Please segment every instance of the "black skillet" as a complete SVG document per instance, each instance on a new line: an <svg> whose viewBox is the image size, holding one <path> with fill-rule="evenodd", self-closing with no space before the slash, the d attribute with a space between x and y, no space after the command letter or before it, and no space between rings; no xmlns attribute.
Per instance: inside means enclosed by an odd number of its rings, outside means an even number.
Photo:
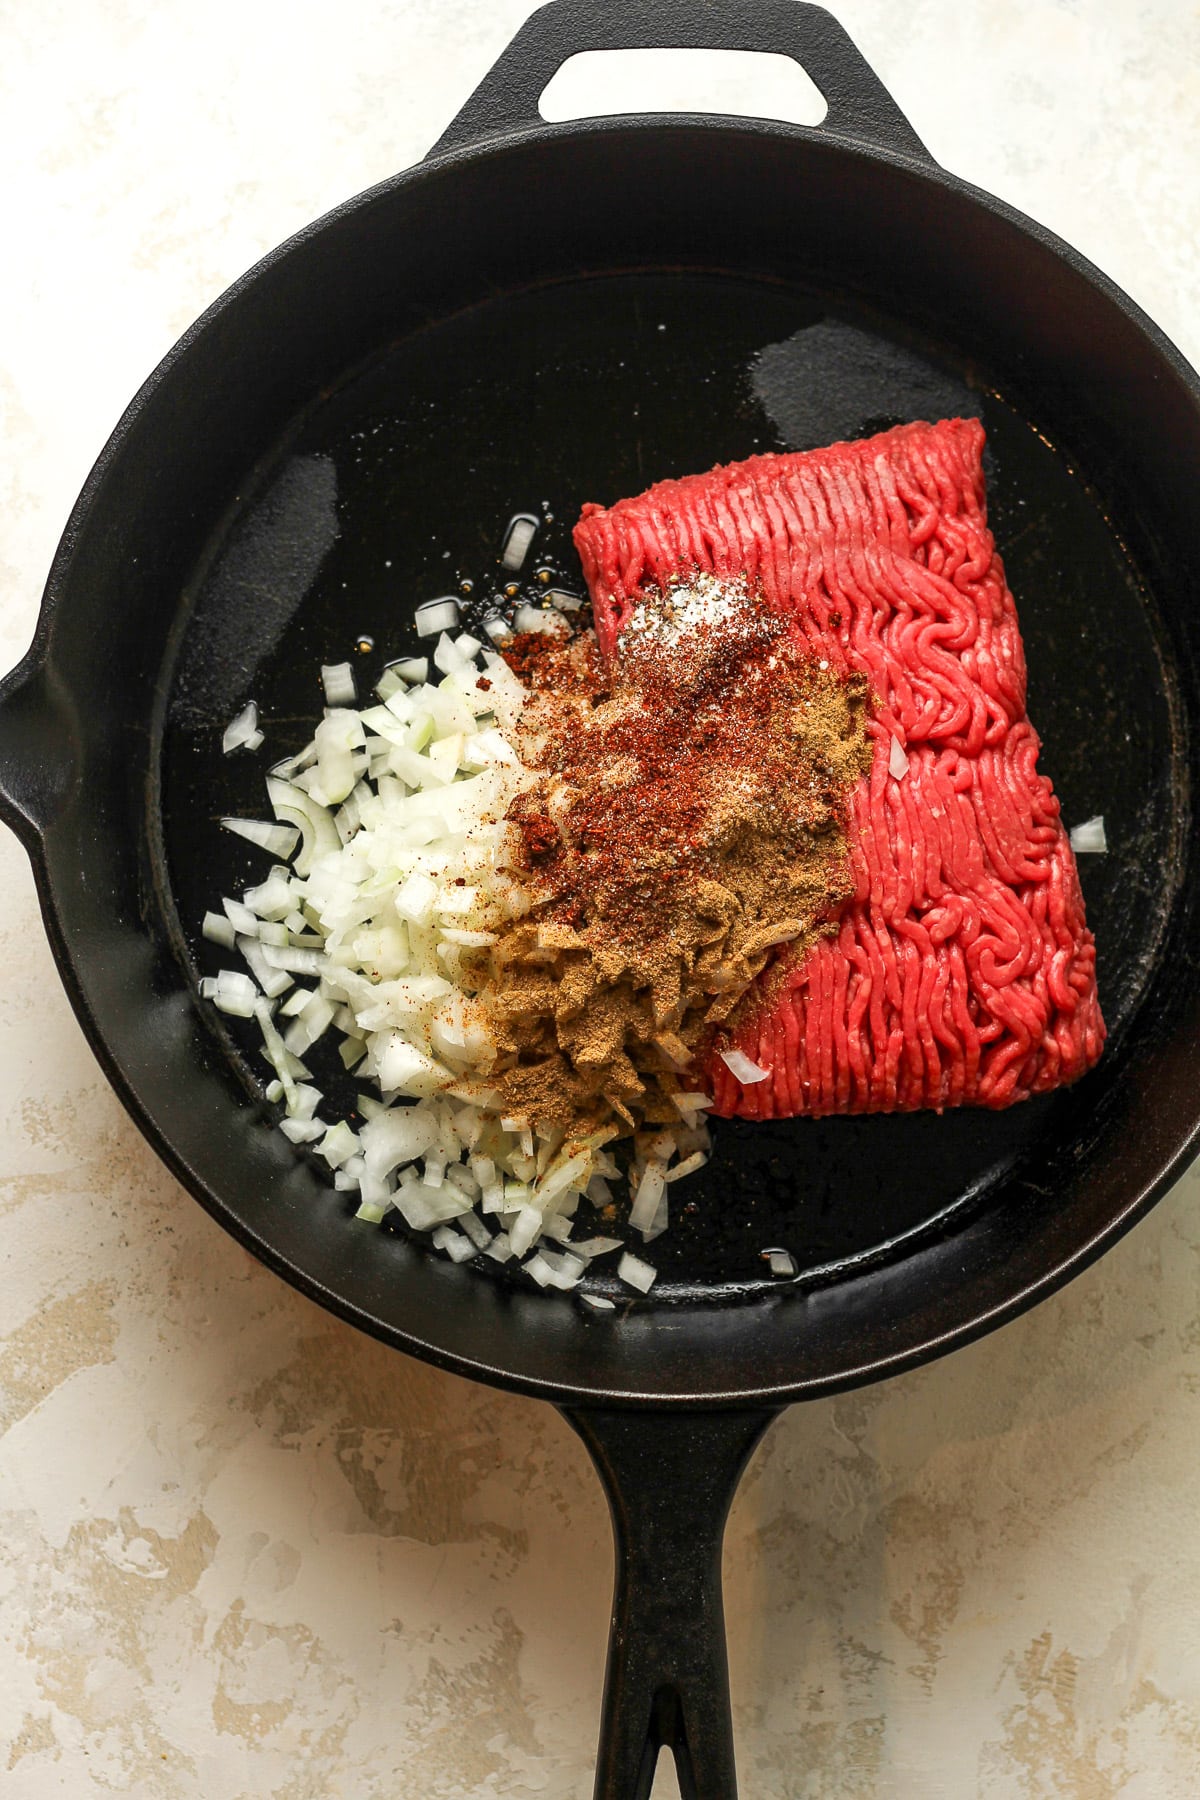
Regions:
<svg viewBox="0 0 1200 1800"><path fill-rule="evenodd" d="M532 17L424 164L350 202L264 260L206 313L138 394L91 473L55 558L32 651L0 689L0 811L29 849L62 979L105 1071L158 1153L222 1225L294 1284L360 1328L444 1367L554 1401L589 1444L614 1510L619 1567L596 1792L613 1800L647 1793L658 1745L675 1748L683 1793L715 1800L735 1792L719 1576L722 1527L740 1469L779 1407L926 1362L1011 1318L1082 1269L1146 1211L1191 1157L1200 1114L1192 788L1200 743L1200 387L1177 353L1118 290L1050 234L937 168L839 26L820 9L783 0L561 0ZM714 1161L654 1253L662 1274L652 1296L604 1317L486 1268L449 1266L397 1232L371 1231L269 1125L254 1048L197 1001L195 979L216 957L196 936L202 910L262 872L261 860L216 827L222 811L260 811L261 759L221 757L220 730L248 695L258 699L274 755L301 741L319 705L316 665L357 655L364 678L411 645L412 604L470 580L474 606L495 590L497 537L512 510L540 511L539 558L560 582L578 581L568 531L580 505L761 448L801 447L908 418L976 410L988 426L992 518L1021 612L1031 672L1030 705L1068 821L1104 813L1111 851L1082 867L1112 1042L1098 1070L1076 1089L1010 1112L722 1128ZM821 128L685 116L542 124L537 96L571 52L641 45L783 51L800 61L829 101ZM802 1272L793 1284L765 1280L760 1250L786 1244Z"/></svg>

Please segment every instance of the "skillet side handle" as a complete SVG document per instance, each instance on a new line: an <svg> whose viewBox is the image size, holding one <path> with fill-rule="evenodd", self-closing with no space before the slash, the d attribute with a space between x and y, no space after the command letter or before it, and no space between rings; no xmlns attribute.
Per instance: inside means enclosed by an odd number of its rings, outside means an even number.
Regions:
<svg viewBox="0 0 1200 1800"><path fill-rule="evenodd" d="M821 7L804 0L550 0L527 20L430 152L434 156L498 134L542 124L537 103L553 75L572 56L584 51L646 49L697 49L771 52L788 56L800 64L826 99L828 114L817 131L929 162L933 159L898 106L838 21Z"/></svg>
<svg viewBox="0 0 1200 1800"><path fill-rule="evenodd" d="M737 1800L721 1578L721 1554L725 1522L740 1476L775 1412L615 1412L589 1409L565 1410L565 1416L587 1445L610 1502L616 1549L616 1576L594 1800L648 1800L659 1750L664 1744L674 1752L682 1800Z"/></svg>
<svg viewBox="0 0 1200 1800"><path fill-rule="evenodd" d="M35 858L46 831L77 780L79 736L72 705L49 673L37 643L22 662L0 681L0 821L12 829Z"/></svg>

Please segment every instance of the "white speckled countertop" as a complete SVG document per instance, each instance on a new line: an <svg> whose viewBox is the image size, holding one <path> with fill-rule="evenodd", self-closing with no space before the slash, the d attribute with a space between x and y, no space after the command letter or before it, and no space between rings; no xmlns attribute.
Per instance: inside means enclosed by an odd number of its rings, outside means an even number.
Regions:
<svg viewBox="0 0 1200 1800"><path fill-rule="evenodd" d="M145 1800L435 1800L463 1796L589 1796L611 1571L606 1510L579 1443L549 1407L469 1385L384 1350L303 1300L244 1254L159 1167L102 1080L57 984L23 853L0 832L0 1095L8 1125L0 1149L0 1792L8 1800L129 1794ZM1101 1264L1028 1317L926 1371L786 1415L757 1455L731 1517L726 1562L735 1719L746 1800L1111 1800L1189 1800L1200 1773L1200 1187L1189 1177ZM9 275L0 291L3 424L0 666L25 650L54 543L90 463L134 388L198 311L260 253L333 203L422 155L530 8L521 0L209 0L208 4L8 0L0 9L0 128ZM1200 14L1192 0L839 0L835 8L939 160L1055 228L1124 285L1192 359L1200 362Z"/></svg>

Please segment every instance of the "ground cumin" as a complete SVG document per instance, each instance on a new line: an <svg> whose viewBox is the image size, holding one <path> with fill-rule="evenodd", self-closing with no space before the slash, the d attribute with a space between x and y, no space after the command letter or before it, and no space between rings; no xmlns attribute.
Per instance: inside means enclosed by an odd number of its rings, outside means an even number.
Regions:
<svg viewBox="0 0 1200 1800"><path fill-rule="evenodd" d="M698 1085L688 1067L783 946L800 956L831 923L850 886L845 823L848 792L870 766L865 684L823 668L744 584L703 577L704 587L646 596L609 669L590 633L567 643L529 635L517 640L505 657L531 690L515 746L537 779L511 806L513 869L533 898L532 910L507 928L487 955L485 998L500 1056L489 1078L505 1112L539 1125L583 1130L621 1121L625 1129L679 1122L671 1095Z"/></svg>

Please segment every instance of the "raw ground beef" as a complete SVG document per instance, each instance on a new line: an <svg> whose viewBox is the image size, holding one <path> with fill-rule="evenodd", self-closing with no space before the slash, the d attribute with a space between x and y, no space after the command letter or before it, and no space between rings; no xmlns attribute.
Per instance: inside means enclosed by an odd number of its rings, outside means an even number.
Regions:
<svg viewBox="0 0 1200 1800"><path fill-rule="evenodd" d="M1039 740L1025 713L1025 662L1015 609L986 521L979 421L906 425L872 438L805 453L760 456L692 478L664 481L609 508L586 506L575 534L606 655L640 593L696 569L749 578L774 610L787 612L815 657L867 677L872 694L873 769L852 795L847 826L854 888L833 932L800 962L774 968L738 1015L733 1045L770 1072L768 1080L743 1087L715 1055L706 1072L719 1115L764 1118L978 1105L996 1109L1075 1080L1097 1061L1106 1035L1096 992L1094 943L1086 924L1075 865L1050 782L1036 770ZM899 777L888 770L895 738L908 766Z"/></svg>

